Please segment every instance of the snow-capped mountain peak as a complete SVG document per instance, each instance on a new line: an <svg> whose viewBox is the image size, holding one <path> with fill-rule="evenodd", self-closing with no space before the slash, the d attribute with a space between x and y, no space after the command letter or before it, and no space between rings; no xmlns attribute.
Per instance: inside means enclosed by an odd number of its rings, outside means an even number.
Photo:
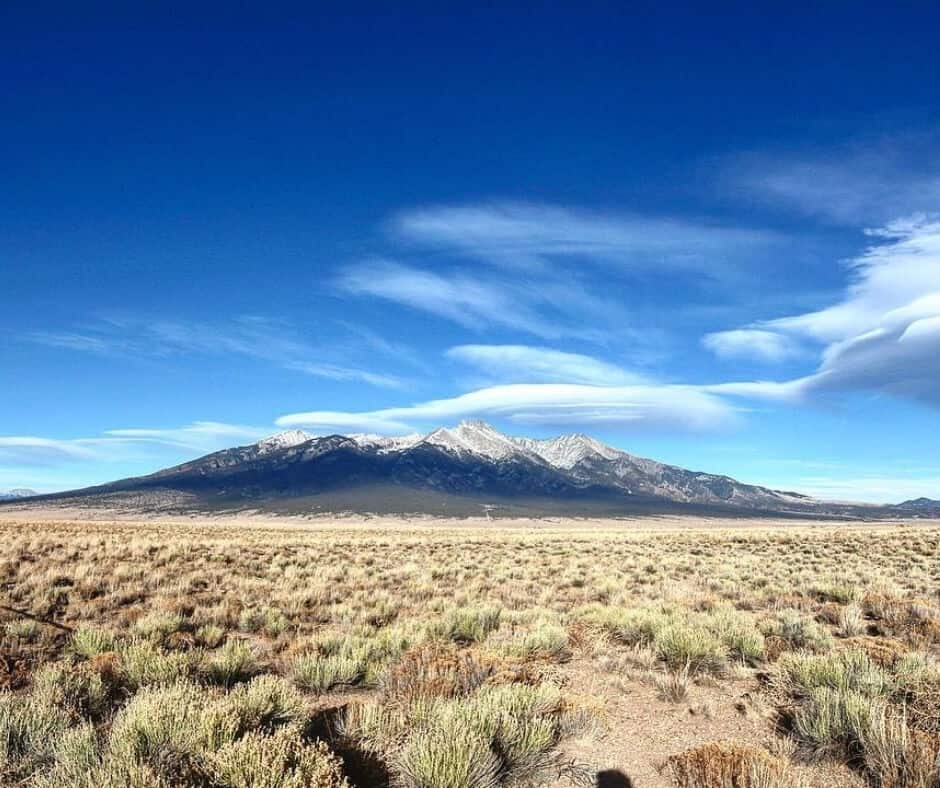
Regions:
<svg viewBox="0 0 940 788"><path fill-rule="evenodd" d="M597 456L610 461L625 453L583 434L570 434L551 439L540 440L526 439L518 439L521 444L553 466L569 470L589 456Z"/></svg>
<svg viewBox="0 0 940 788"><path fill-rule="evenodd" d="M271 452L293 447L311 440L313 436L301 430L294 429L278 433L259 441L256 445L260 454L265 454Z"/></svg>
<svg viewBox="0 0 940 788"><path fill-rule="evenodd" d="M455 428L439 428L425 437L424 442L458 453L470 453L496 460L501 460L526 451L514 439L501 433L485 422L478 420L463 420Z"/></svg>
<svg viewBox="0 0 940 788"><path fill-rule="evenodd" d="M371 433L358 433L347 436L363 449L374 449L382 453L404 450L410 448L423 440L423 435L416 433L409 434L404 436L393 436L389 437Z"/></svg>

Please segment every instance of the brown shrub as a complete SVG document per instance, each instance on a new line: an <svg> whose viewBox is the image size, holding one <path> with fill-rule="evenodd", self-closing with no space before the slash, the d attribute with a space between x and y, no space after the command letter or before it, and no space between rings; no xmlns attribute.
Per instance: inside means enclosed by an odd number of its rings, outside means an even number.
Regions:
<svg viewBox="0 0 940 788"><path fill-rule="evenodd" d="M840 616L843 606L837 603L831 602L827 602L820 606L817 616L820 622L834 626L838 625L840 621Z"/></svg>
<svg viewBox="0 0 940 788"><path fill-rule="evenodd" d="M844 639L842 642L847 650L860 650L865 652L875 663L884 668L892 668L900 658L911 651L903 641L891 638L880 638L872 636L863 635Z"/></svg>
<svg viewBox="0 0 940 788"><path fill-rule="evenodd" d="M934 735L940 735L940 682L935 678L926 678L910 688L906 703L906 708L908 721L912 728Z"/></svg>
<svg viewBox="0 0 940 788"><path fill-rule="evenodd" d="M492 663L481 663L468 653L450 644L426 644L407 651L398 662L391 666L382 680L382 692L391 701L406 703L417 698L441 697L450 698L468 695L484 683L495 672Z"/></svg>
<svg viewBox="0 0 940 788"><path fill-rule="evenodd" d="M764 649L765 659L769 662L773 662L777 660L781 654L790 649L790 645L786 639L776 635L766 635L764 643Z"/></svg>
<svg viewBox="0 0 940 788"><path fill-rule="evenodd" d="M679 788L766 788L789 785L785 763L764 750L735 743L716 742L703 745L670 757L667 762L675 784Z"/></svg>

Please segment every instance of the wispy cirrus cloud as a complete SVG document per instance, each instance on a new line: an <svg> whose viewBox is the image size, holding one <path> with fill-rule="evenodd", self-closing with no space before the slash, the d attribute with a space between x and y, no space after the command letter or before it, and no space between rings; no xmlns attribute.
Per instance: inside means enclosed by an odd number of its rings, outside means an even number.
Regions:
<svg viewBox="0 0 940 788"><path fill-rule="evenodd" d="M889 135L860 137L837 148L815 151L741 154L725 161L722 181L735 192L775 206L781 206L831 222L857 227L885 223L912 213L935 211L940 203L940 166L937 155L940 150L940 128Z"/></svg>
<svg viewBox="0 0 940 788"><path fill-rule="evenodd" d="M352 368L334 364L307 362L290 362L285 364L286 368L305 373L316 377L339 381L362 382L374 386L388 388L405 388L404 382L397 376L374 373L364 369Z"/></svg>
<svg viewBox="0 0 940 788"><path fill-rule="evenodd" d="M94 456L93 450L79 441L60 440L34 436L0 436L0 465L43 465L61 462L85 460Z"/></svg>
<svg viewBox="0 0 940 788"><path fill-rule="evenodd" d="M802 492L825 500L858 501L876 504L895 503L920 497L935 498L940 487L940 476L919 476L915 475L899 476L873 474L853 477L843 477L819 475L802 476L795 479L790 483Z"/></svg>
<svg viewBox="0 0 940 788"><path fill-rule="evenodd" d="M325 379L355 381L381 387L402 388L406 383L397 375L380 373L370 368L361 368L345 363L341 359L354 355L348 342L325 342L315 345L296 335L292 327L282 321L256 316L243 316L224 323L214 324L173 320L144 321L139 319L109 318L86 325L82 329L57 332L41 331L25 335L27 341L58 349L89 353L106 356L139 356L161 358L188 355L221 356L238 356L268 362L290 370Z"/></svg>
<svg viewBox="0 0 940 788"><path fill-rule="evenodd" d="M440 206L404 212L394 219L391 226L401 237L426 245L457 250L491 265L536 269L567 259L585 264L614 265L631 268L664 267L715 274L728 262L777 240L776 235L769 231L732 227L667 217L652 217L629 213L609 213L582 211L552 205L512 202L496 202L487 204Z"/></svg>
<svg viewBox="0 0 940 788"><path fill-rule="evenodd" d="M378 298L444 318L474 331L497 327L520 331L544 338L576 337L594 339L601 337L617 317L623 318L623 309L614 302L593 294L573 280L564 285L547 277L535 282L486 273L470 273L464 270L431 271L384 259L376 259L348 266L336 277L335 284L340 291L348 294ZM586 327L578 318L586 309L598 319L591 327Z"/></svg>
<svg viewBox="0 0 940 788"><path fill-rule="evenodd" d="M574 383L592 385L633 385L647 382L646 376L626 370L618 366L587 355L562 351L556 349L523 345L489 345L474 344L455 346L446 352L447 357L473 368L484 377L494 381Z"/></svg>
<svg viewBox="0 0 940 788"><path fill-rule="evenodd" d="M167 455L165 450L186 453L190 455L208 452L227 447L239 442L253 441L270 434L271 428L255 427L209 421L197 421L185 426L165 428L126 428L107 430L99 435L67 439L59 439L36 436L0 436L0 467L43 466L53 467L76 463L115 462Z"/></svg>
<svg viewBox="0 0 940 788"><path fill-rule="evenodd" d="M558 206L529 203L497 202L479 204L430 207L401 213L389 223L397 247L392 255L353 263L340 270L334 282L341 293L377 298L442 318L478 332L495 328L517 330L544 339L577 338L603 342L615 337L649 345L661 340L635 312L638 306L623 295L640 291L643 304L658 291L636 286L653 275L681 278L687 288L704 294L707 284L737 276L748 264L748 255L765 250L781 240L775 233L672 218L580 211ZM434 257L433 269L426 264L427 249Z"/></svg>

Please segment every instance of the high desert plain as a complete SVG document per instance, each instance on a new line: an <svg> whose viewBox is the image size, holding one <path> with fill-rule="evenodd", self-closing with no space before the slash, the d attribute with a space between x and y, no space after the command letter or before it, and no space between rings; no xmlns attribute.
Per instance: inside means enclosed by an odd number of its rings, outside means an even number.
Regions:
<svg viewBox="0 0 940 788"><path fill-rule="evenodd" d="M146 516L20 505L0 514L0 622L0 772L7 784L45 786L252 786L373 786L442 787L549 786L930 786L940 734L940 561L940 522L851 522L684 518L499 520L380 517Z"/></svg>

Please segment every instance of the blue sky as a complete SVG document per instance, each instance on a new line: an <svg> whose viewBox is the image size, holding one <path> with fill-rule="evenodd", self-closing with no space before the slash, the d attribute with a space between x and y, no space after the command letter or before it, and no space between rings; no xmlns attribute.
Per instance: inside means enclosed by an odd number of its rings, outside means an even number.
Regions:
<svg viewBox="0 0 940 788"><path fill-rule="evenodd" d="M366 4L319 15L274 6L251 18L204 6L197 16L164 19L121 8L33 6L22 12L13 2L0 11L0 486L52 491L137 474L294 426L314 432L407 432L478 416L516 435L585 431L640 455L826 497L877 501L940 495L940 463L932 437L940 428L940 116L936 87L938 11L912 4L885 16L883 6L763 7L588 4L574 12L533 6L467 7L413 4L396 15Z"/></svg>

